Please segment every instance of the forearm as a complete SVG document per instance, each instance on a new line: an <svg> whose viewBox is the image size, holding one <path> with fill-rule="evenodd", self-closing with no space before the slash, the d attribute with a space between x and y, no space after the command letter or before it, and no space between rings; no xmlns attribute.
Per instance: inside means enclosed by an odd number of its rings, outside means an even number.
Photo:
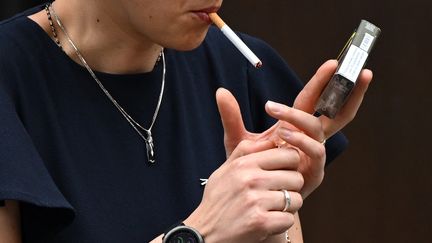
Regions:
<svg viewBox="0 0 432 243"><path fill-rule="evenodd" d="M150 243L161 243L162 241L162 237L164 236L161 235L151 241Z"/></svg>
<svg viewBox="0 0 432 243"><path fill-rule="evenodd" d="M295 215L295 221L292 227L288 230L288 234L289 238L291 241L291 243L303 243L303 239L300 220L298 212ZM268 238L268 239L263 242L267 243L287 243L286 236L285 232L282 234L276 235ZM162 241L162 235L161 235L156 238L149 243L161 243Z"/></svg>
<svg viewBox="0 0 432 243"><path fill-rule="evenodd" d="M20 216L19 205L17 201L6 201L4 207L0 207L0 242L17 243L21 243Z"/></svg>
<svg viewBox="0 0 432 243"><path fill-rule="evenodd" d="M295 215L295 222L293 226L288 230L288 235L291 241L291 243L303 243L303 238L301 224L300 219L298 211Z"/></svg>
<svg viewBox="0 0 432 243"><path fill-rule="evenodd" d="M303 243L303 239L299 215L297 212L295 215L295 222L293 226L289 228L288 233L289 238L291 243ZM287 243L286 234L284 233L282 234L276 235L268 238L265 242L266 243Z"/></svg>

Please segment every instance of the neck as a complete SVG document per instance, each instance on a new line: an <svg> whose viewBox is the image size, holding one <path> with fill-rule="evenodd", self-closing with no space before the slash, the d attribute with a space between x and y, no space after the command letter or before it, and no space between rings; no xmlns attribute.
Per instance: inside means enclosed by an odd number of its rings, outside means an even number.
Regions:
<svg viewBox="0 0 432 243"><path fill-rule="evenodd" d="M53 4L53 8L61 20L67 32L92 69L102 72L117 74L135 73L148 72L152 70L161 51L162 47L140 34L129 28L127 22L118 20L127 19L122 17L118 7L114 7L108 4L98 4L98 1L86 1L86 8L83 8L79 1L63 0L56 0ZM80 63L75 53L66 36L61 30L59 26L55 23L57 32L65 52L78 63ZM56 22L54 16L53 17L54 22Z"/></svg>

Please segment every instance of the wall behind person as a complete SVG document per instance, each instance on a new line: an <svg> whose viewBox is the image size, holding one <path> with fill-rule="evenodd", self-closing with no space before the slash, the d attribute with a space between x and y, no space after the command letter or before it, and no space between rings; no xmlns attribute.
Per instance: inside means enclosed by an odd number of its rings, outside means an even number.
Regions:
<svg viewBox="0 0 432 243"><path fill-rule="evenodd" d="M260 37L277 49L303 80L307 81L323 61L336 56L362 17L382 27L383 32L368 64L374 71L375 77L358 116L344 131L351 141L349 149L329 167L323 185L307 199L301 212L306 243L385 242L399 243L412 242L431 242L429 233L432 229L432 180L429 174L432 170L432 160L430 156L432 119L429 111L432 104L432 81L430 75L432 68L430 58L432 50L429 46L432 42L429 25L432 21L432 2L425 0L399 1L381 1L365 0L360 2L348 0L318 1L301 1L279 0L263 1L253 0L245 1L225 0L221 14L230 26L234 29ZM19 11L45 1L4 0L0 2L0 18L5 18Z"/></svg>

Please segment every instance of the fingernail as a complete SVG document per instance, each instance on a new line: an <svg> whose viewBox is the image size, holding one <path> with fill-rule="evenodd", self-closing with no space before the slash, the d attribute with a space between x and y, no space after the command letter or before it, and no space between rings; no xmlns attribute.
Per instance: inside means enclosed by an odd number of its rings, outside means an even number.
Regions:
<svg viewBox="0 0 432 243"><path fill-rule="evenodd" d="M266 105L270 111L272 111L274 113L279 113L282 109L282 105L278 103L271 101L267 101Z"/></svg>
<svg viewBox="0 0 432 243"><path fill-rule="evenodd" d="M290 139L292 136L293 132L290 130L284 127L280 127L278 130L279 136L284 139Z"/></svg>

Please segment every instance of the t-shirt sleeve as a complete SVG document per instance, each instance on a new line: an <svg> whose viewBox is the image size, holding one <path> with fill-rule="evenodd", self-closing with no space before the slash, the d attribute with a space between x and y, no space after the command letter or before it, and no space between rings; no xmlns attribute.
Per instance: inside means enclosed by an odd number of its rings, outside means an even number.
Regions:
<svg viewBox="0 0 432 243"><path fill-rule="evenodd" d="M0 202L7 200L14 200L19 201L20 205L23 239L30 238L37 242L41 242L53 235L71 222L75 215L73 207L69 203L62 194L54 182L49 172L35 147L18 114L12 101L12 96L5 87L0 76Z"/></svg>
<svg viewBox="0 0 432 243"><path fill-rule="evenodd" d="M242 35L242 39L244 39L247 44L263 62L263 66L259 69L257 69L248 63L248 75L251 105L255 107L263 107L268 100L286 104L292 106L298 94L304 86L298 77L281 57L267 44L261 40L244 35ZM326 141L327 165L337 157L342 152L347 148L348 141L344 135L339 132ZM262 131L273 125L276 121L268 116L263 109L251 109L253 113L254 124L256 125L255 130Z"/></svg>

